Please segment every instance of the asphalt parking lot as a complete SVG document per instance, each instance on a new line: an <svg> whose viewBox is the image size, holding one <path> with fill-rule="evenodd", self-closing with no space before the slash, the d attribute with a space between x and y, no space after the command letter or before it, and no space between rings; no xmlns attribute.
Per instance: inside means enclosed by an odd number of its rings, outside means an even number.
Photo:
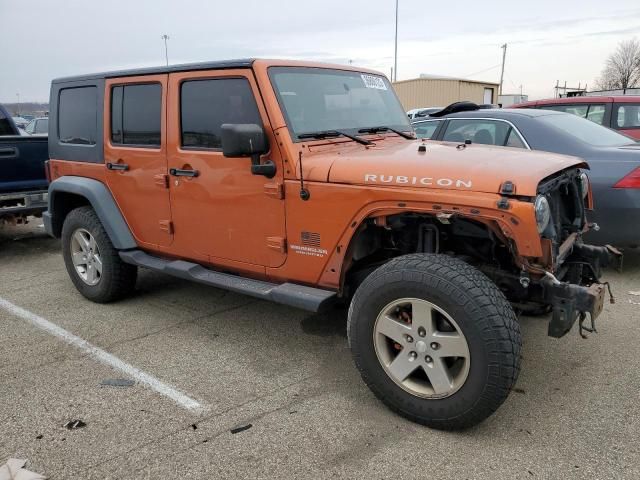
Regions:
<svg viewBox="0 0 640 480"><path fill-rule="evenodd" d="M52 478L400 478L461 479L484 478L640 478L640 297L628 293L640 290L640 253L627 252L624 273L608 272L618 303L607 306L598 323L599 333L583 341L575 329L559 341L546 336L546 320L523 317L523 366L517 387L497 414L481 425L463 433L436 432L409 422L388 411L364 386L350 359L345 332L346 314L316 315L143 271L134 296L111 305L94 305L76 293L65 271L58 241L47 237L36 221L27 226L0 228L0 299L27 310L153 377L198 403L194 409L138 382L129 387L101 385L102 381L127 378L123 373L6 309L0 308L0 465L10 457L28 459L27 468ZM82 420L87 426L71 430L63 427L69 420Z"/></svg>

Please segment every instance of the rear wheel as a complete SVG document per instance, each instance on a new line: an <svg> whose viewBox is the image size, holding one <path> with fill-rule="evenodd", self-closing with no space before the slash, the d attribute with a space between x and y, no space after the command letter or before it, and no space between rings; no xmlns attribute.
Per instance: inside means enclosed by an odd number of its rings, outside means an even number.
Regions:
<svg viewBox="0 0 640 480"><path fill-rule="evenodd" d="M122 261L93 209L85 206L76 209L70 212L65 219L62 231L62 246L65 265L73 283L80 293L90 300L100 303L108 302L122 298L134 289L137 275L137 267L127 264Z"/></svg>
<svg viewBox="0 0 640 480"><path fill-rule="evenodd" d="M368 277L356 292L350 308L348 324L349 343L357 366L364 380L374 393L393 410L410 419L435 428L446 429L461 429L477 424L493 413L505 401L519 373L521 336L514 312L502 293L484 274L460 260L448 256L415 254L397 258L379 268Z"/></svg>

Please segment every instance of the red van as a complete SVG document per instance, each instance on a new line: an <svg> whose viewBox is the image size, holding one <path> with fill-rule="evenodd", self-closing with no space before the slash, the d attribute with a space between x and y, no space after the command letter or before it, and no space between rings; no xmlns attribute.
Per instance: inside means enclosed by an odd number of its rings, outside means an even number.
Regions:
<svg viewBox="0 0 640 480"><path fill-rule="evenodd" d="M640 141L640 96L588 96L586 97L577 97L549 99L527 102L515 105L509 108L537 108L555 110L574 114L619 131Z"/></svg>

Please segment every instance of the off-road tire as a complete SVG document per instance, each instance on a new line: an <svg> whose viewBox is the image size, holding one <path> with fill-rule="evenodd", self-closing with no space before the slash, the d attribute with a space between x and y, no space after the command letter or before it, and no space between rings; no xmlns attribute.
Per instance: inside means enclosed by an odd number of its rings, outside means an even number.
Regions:
<svg viewBox="0 0 640 480"><path fill-rule="evenodd" d="M87 205L73 210L68 214L64 221L61 235L63 256L66 268L73 283L79 292L88 299L97 303L106 303L123 298L134 290L137 277L137 267L123 262L94 210ZM89 232L95 240L99 250L102 263L102 275L97 285L89 285L82 280L73 263L71 252L71 236L79 229L83 229Z"/></svg>
<svg viewBox="0 0 640 480"><path fill-rule="evenodd" d="M428 254L412 254L393 259L373 272L358 288L350 305L347 328L349 345L356 365L364 381L377 397L394 411L411 420L430 427L445 430L460 430L476 425L494 413L508 396L516 381L520 369L521 334L514 311L500 290L480 271L460 260L446 255ZM470 366L465 382L456 392L445 398L428 399L411 394L394 382L379 361L374 346L374 326L379 313L392 301L409 297L425 300L443 309L454 319L466 338L470 354Z"/></svg>

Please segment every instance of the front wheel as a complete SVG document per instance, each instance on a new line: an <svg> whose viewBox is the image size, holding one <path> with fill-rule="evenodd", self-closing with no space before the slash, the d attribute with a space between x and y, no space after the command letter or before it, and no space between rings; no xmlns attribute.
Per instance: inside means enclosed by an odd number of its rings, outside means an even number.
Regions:
<svg viewBox="0 0 640 480"><path fill-rule="evenodd" d="M443 255L414 254L396 258L374 271L357 290L350 307L348 325L349 342L356 365L369 388L394 411L416 422L438 429L462 429L475 425L489 416L504 402L519 374L521 341L519 326L512 308L500 290L480 271L458 259Z"/></svg>

